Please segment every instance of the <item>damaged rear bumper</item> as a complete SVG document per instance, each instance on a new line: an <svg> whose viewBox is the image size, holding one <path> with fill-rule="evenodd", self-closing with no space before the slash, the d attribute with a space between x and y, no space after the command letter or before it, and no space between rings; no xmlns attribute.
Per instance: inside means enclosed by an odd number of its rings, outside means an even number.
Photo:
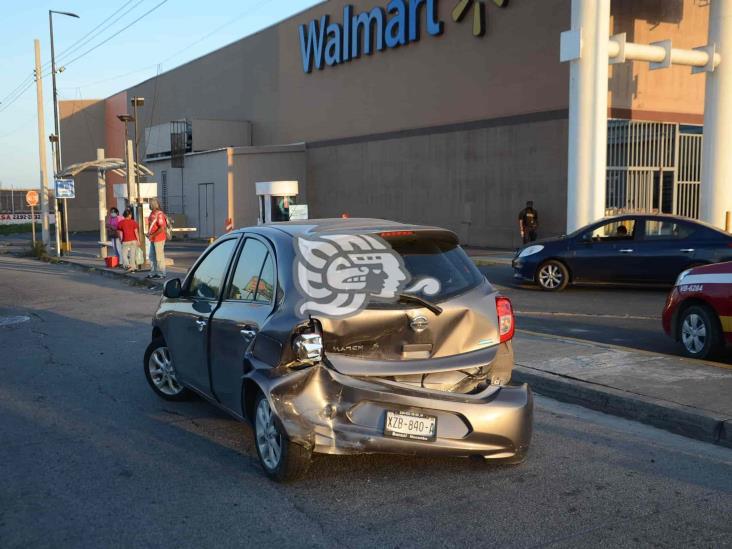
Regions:
<svg viewBox="0 0 732 549"><path fill-rule="evenodd" d="M467 457L476 455L493 459L520 460L527 451L531 438L533 402L529 386L489 386L477 394L460 394L415 388L377 378L347 376L321 364L278 377L263 377L256 380L268 396L290 439L316 452L329 454L384 453L446 455ZM384 435L385 416L388 410L417 412L437 417L436 440L428 441L394 438Z"/></svg>

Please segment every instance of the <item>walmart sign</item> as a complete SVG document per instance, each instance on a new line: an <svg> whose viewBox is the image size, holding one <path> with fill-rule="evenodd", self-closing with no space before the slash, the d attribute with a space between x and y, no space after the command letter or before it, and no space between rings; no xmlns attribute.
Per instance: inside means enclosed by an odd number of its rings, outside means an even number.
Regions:
<svg viewBox="0 0 732 549"><path fill-rule="evenodd" d="M357 59L362 55L371 55L374 51L379 52L419 41L422 28L431 36L440 36L443 32L444 23L438 20L437 11L437 0L390 0L385 8L377 7L371 10L353 15L353 5L344 5L341 22L331 22L328 14L299 28L300 49L304 73L309 73L315 68L320 70L327 66L333 66Z"/></svg>

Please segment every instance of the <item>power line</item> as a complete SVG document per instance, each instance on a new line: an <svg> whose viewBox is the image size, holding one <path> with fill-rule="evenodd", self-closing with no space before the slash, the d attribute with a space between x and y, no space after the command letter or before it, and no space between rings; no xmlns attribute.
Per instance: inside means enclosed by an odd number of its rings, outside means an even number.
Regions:
<svg viewBox="0 0 732 549"><path fill-rule="evenodd" d="M32 88L35 83L32 79L24 88L15 95L13 99L7 102L0 105L0 113L1 113L8 109L12 105L30 89Z"/></svg>
<svg viewBox="0 0 732 549"><path fill-rule="evenodd" d="M63 64L63 59L67 58L73 53L78 51L91 42L92 42L99 36L122 19L131 12L145 0L139 0L123 13L100 29L99 27L110 19L133 0L129 0L119 9L87 34L88 38L79 40L73 45L68 48L63 52L56 56L56 65ZM97 32L93 31L98 28ZM88 35L94 32L91 36Z"/></svg>
<svg viewBox="0 0 732 549"><path fill-rule="evenodd" d="M57 60L68 53L79 45L90 35L96 30L113 17L117 14L134 0L127 0L115 11L103 20L84 35L71 44L65 49L59 52L57 56ZM43 65L44 68L52 63L49 61ZM125 16L126 13L119 17Z"/></svg>
<svg viewBox="0 0 732 549"><path fill-rule="evenodd" d="M167 0L163 0L152 8L110 36L101 42L92 47L81 54L75 57L70 61L63 63L66 67L90 53L108 42L135 24L148 15L156 10L169 1Z"/></svg>
<svg viewBox="0 0 732 549"><path fill-rule="evenodd" d="M256 11L265 5L272 2L272 0L262 0L257 4L249 8L243 12L191 43L170 55L158 63L149 65L142 68L131 71L100 80L95 81L82 84L80 87L84 88L122 78L157 67L185 52L224 28L234 23L244 17ZM158 70L156 77L159 76L162 71Z"/></svg>

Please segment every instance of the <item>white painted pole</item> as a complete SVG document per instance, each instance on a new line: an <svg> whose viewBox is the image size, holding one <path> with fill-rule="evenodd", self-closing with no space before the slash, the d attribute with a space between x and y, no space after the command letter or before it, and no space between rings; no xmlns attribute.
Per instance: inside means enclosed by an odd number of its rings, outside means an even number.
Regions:
<svg viewBox="0 0 732 549"><path fill-rule="evenodd" d="M108 237L106 229L106 180L105 171L99 169L97 173L98 199L98 211L100 238L100 242L106 242ZM96 155L98 161L104 160L105 156L105 149L97 148ZM104 244L100 244L100 258L107 258L107 246ZM110 239L111 238L117 235L109 235Z"/></svg>
<svg viewBox="0 0 732 549"><path fill-rule="evenodd" d="M45 125L43 107L43 94L40 43L38 39L34 39L35 61L35 70L37 97L38 121L39 153L40 177L40 183L41 189L40 196L42 228L42 240L47 249L50 245L49 224L49 185L47 169L46 142Z"/></svg>
<svg viewBox="0 0 732 549"><path fill-rule="evenodd" d="M723 62L713 71L707 72L704 111L704 132L702 156L702 176L700 192L700 219L721 228L725 228L725 213L732 210L732 0L712 0L709 17L709 35L708 44L715 47Z"/></svg>
<svg viewBox="0 0 732 549"><path fill-rule="evenodd" d="M605 208L607 127L608 64L608 52L610 17L610 0L572 0L571 17L571 30L580 34L580 49L578 58L571 60L570 73L567 210L567 231L570 232L603 216Z"/></svg>

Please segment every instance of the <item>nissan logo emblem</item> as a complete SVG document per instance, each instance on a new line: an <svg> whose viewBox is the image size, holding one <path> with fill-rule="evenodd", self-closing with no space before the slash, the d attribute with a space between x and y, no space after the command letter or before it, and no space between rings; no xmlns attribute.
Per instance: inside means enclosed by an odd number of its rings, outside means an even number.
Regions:
<svg viewBox="0 0 732 549"><path fill-rule="evenodd" d="M427 318L420 315L410 319L410 326L413 331L420 333L427 329L429 324Z"/></svg>

